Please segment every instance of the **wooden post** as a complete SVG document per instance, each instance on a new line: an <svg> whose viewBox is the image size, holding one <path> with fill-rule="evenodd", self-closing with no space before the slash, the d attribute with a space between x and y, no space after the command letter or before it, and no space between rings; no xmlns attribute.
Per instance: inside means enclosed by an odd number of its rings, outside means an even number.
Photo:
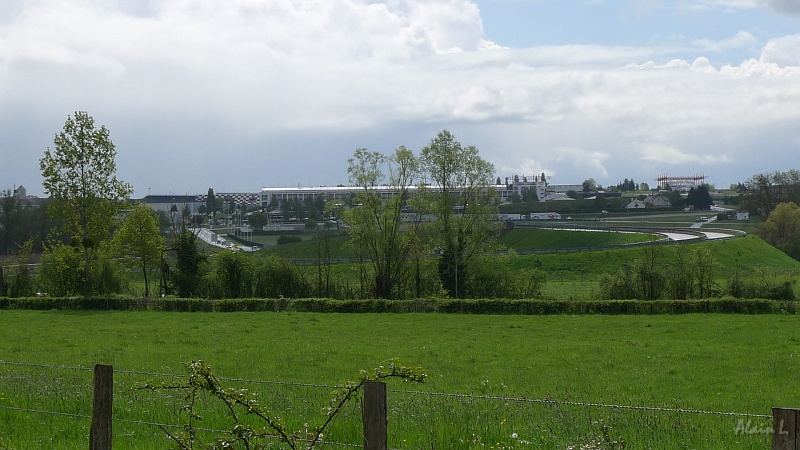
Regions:
<svg viewBox="0 0 800 450"><path fill-rule="evenodd" d="M771 450L800 450L800 441L798 438L798 430L800 414L800 409L794 408L773 408L773 424Z"/></svg>
<svg viewBox="0 0 800 450"><path fill-rule="evenodd" d="M364 396L362 412L362 417L364 432L364 450L386 450L388 442L387 434L387 397L386 384L381 382L371 381L366 381L364 387Z"/></svg>
<svg viewBox="0 0 800 450"><path fill-rule="evenodd" d="M94 388L92 418L89 443L91 450L111 450L112 446L112 417L113 395L113 367L109 365L98 365L94 366Z"/></svg>

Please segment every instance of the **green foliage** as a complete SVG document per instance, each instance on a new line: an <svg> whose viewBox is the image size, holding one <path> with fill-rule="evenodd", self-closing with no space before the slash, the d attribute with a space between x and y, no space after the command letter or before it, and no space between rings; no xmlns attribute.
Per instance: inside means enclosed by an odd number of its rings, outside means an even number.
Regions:
<svg viewBox="0 0 800 450"><path fill-rule="evenodd" d="M697 210L708 210L714 204L709 191L709 187L706 183L696 188L694 186L690 189L685 202Z"/></svg>
<svg viewBox="0 0 800 450"><path fill-rule="evenodd" d="M463 147L448 130L443 130L420 152L420 167L434 187L420 189L418 210L435 216L436 220L431 223L433 242L432 247L441 249L439 268L439 273L442 284L451 297L462 297L464 292L459 292L459 280L464 280L469 259L490 249L495 245L500 225L495 219L498 210L496 194L490 186L494 173L494 166L480 157L478 149L473 146Z"/></svg>
<svg viewBox="0 0 800 450"><path fill-rule="evenodd" d="M111 229L115 213L119 210L121 202L128 198L133 191L130 185L116 179L116 151L105 125L96 130L93 118L82 110L67 118L62 131L55 136L53 150L47 149L40 163L44 188L53 200L48 206L48 211L52 217L61 219L63 232L82 250L83 276L80 280L83 294L90 294L92 285L90 267L97 255L101 242L107 238Z"/></svg>
<svg viewBox="0 0 800 450"><path fill-rule="evenodd" d="M175 268L171 275L171 281L175 288L178 296L186 298L192 297L197 294L197 289L201 279L201 266L206 260L206 256L200 252L195 234L189 230L183 225L171 247L174 252L176 257Z"/></svg>
<svg viewBox="0 0 800 450"><path fill-rule="evenodd" d="M754 214L758 214L762 216L768 216L781 202L792 202L800 205L800 171L792 169L785 172L762 173L753 176L744 183L745 193L741 203L742 207Z"/></svg>
<svg viewBox="0 0 800 450"><path fill-rule="evenodd" d="M113 252L122 258L127 265L141 270L144 278L145 292L145 297L150 297L150 273L153 268L158 266L162 253L165 249L164 240L160 233L157 217L151 208L144 204L136 203L114 235L112 242Z"/></svg>
<svg viewBox="0 0 800 450"><path fill-rule="evenodd" d="M82 266L83 262L81 248L71 245L57 243L48 247L42 257L35 278L35 284L40 292L55 296L83 295L87 287ZM88 290L96 295L121 294L128 286L122 275L122 271L118 261L114 260L109 252L101 249L94 258L90 267L90 282Z"/></svg>
<svg viewBox="0 0 800 450"><path fill-rule="evenodd" d="M90 270L92 275L91 280L91 291L97 295L101 295L120 294L128 288L127 283L123 276L123 272L119 261L113 258L111 254L105 249L102 249L91 266Z"/></svg>
<svg viewBox="0 0 800 450"><path fill-rule="evenodd" d="M16 255L6 260L5 271L0 265L0 296L17 297L31 296L34 292L34 287L33 272L30 266L32 258L33 239L30 239L21 245Z"/></svg>
<svg viewBox="0 0 800 450"><path fill-rule="evenodd" d="M601 299L634 299L653 300L666 297L678 299L697 298L707 298L718 294L714 280L716 261L713 255L708 249L701 247L686 248L682 246L673 249L658 245L651 245L642 248L640 257L630 264L625 264L614 274L603 274L599 281L598 294Z"/></svg>
<svg viewBox="0 0 800 450"><path fill-rule="evenodd" d="M211 263L211 267L205 277L204 283L206 296L212 298L238 298L251 296L253 289L253 261L247 257L244 253L227 250L215 255Z"/></svg>
<svg viewBox="0 0 800 450"><path fill-rule="evenodd" d="M348 300L310 298L252 298L230 299L167 298L144 301L140 298L111 296L101 297L40 297L0 298L0 309L61 310L85 311L94 310L147 310L167 312L253 312L354 313L363 314L386 313L429 313L503 315L570 315L593 314L616 315L692 314L705 313L740 314L783 314L796 312L796 306L792 296L777 298L785 295L786 285L774 283L776 299L760 298L736 298L729 296L707 299L669 300L556 300L534 299L438 299L416 300L378 299Z"/></svg>
<svg viewBox="0 0 800 450"><path fill-rule="evenodd" d="M302 238L298 235L280 235L277 240L277 244L280 245L302 242Z"/></svg>
<svg viewBox="0 0 800 450"><path fill-rule="evenodd" d="M409 189L418 174L418 163L412 152L401 146L393 155L388 157L378 152L370 152L362 148L356 150L353 157L348 160L348 171L352 185L359 188L353 200L354 206L345 210L343 216L348 225L348 231L351 237L350 244L358 255L363 255L359 259L361 263L370 267L371 290L376 298L394 298L398 296L399 285L408 279L411 261L410 256L418 242L416 232L419 226L419 220L406 221L402 213L410 194ZM386 183L398 190L390 198L384 199L373 189Z"/></svg>
<svg viewBox="0 0 800 450"><path fill-rule="evenodd" d="M39 267L36 273L36 284L40 291L55 296L61 296L76 295L83 292L83 280L82 261L80 249L70 245L60 243L56 243L48 246L42 256Z"/></svg>
<svg viewBox="0 0 800 450"><path fill-rule="evenodd" d="M477 256L470 261L468 275L465 281L464 289L466 298L500 298L515 299L540 297L542 288L546 282L547 274L539 269L526 269L518 271L509 270L516 258L516 254L512 251L503 255L487 256Z"/></svg>
<svg viewBox="0 0 800 450"><path fill-rule="evenodd" d="M735 270L728 276L724 294L739 298L761 298L777 300L796 300L795 290L796 278L783 274L778 273L773 270L758 269L758 270L745 272L741 270Z"/></svg>
<svg viewBox="0 0 800 450"><path fill-rule="evenodd" d="M784 202L778 204L765 221L758 225L757 232L765 241L774 246L783 252L795 259L800 260L800 206L794 203L788 202Z"/></svg>
<svg viewBox="0 0 800 450"><path fill-rule="evenodd" d="M325 419L320 425L308 427L307 423L302 429L291 431L280 417L266 406L258 395L246 389L229 388L223 387L219 380L213 373L210 366L202 361L194 361L185 364L189 372L189 377L185 384L162 384L144 383L137 385L135 389L162 390L185 390L183 406L179 409L188 417L181 433L170 433L164 426L160 427L177 445L178 449L191 449L202 446L217 448L243 447L247 449L256 448L271 448L276 439L292 449L302 448L311 449L325 444L325 434L335 418L339 415L346 403L355 397L368 381L378 381L390 378L398 378L404 381L424 382L426 375L421 369L402 366L393 359L387 367L381 366L371 371L362 370L357 380L348 382L342 387L334 391L328 406L323 409ZM202 419L197 400L201 395L208 395L224 404L231 425L225 434L214 439L213 443L202 442L195 430ZM262 422L264 426L257 426L243 420L245 416L256 417Z"/></svg>
<svg viewBox="0 0 800 450"><path fill-rule="evenodd" d="M267 225L268 219L266 214L262 212L252 212L248 217L248 223L255 231L259 231L263 230L263 227Z"/></svg>
<svg viewBox="0 0 800 450"><path fill-rule="evenodd" d="M221 209L218 204L215 195L213 188L209 188L207 194L206 202L205 206L206 212L208 215L213 217L217 210Z"/></svg>
<svg viewBox="0 0 800 450"><path fill-rule="evenodd" d="M209 270L207 270L199 287L198 295L213 299L229 299L255 297L268 298L294 298L307 297L313 293L312 288L306 277L295 264L285 259L272 255L262 258L254 259L242 252L224 251L215 255L210 261Z"/></svg>
<svg viewBox="0 0 800 450"><path fill-rule="evenodd" d="M46 208L36 208L25 204L9 190L5 190L0 197L0 255L7 255L16 252L21 244L33 238L32 252L39 253L43 250L43 244L51 227L50 219L46 212Z"/></svg>

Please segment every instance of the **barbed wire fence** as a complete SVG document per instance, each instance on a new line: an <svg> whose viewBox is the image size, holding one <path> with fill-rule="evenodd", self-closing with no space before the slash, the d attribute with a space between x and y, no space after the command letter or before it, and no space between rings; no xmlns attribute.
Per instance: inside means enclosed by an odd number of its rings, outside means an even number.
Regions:
<svg viewBox="0 0 800 450"><path fill-rule="evenodd" d="M466 447L487 446L501 436L508 438L507 443L493 442L494 448L514 448L537 443L530 437L538 433L539 443L577 426L584 431L566 439L587 441L597 434L597 423L610 418L614 425L624 429L625 425L646 423L651 426L685 426L694 431L707 422L685 419L690 416L736 419L736 425L724 424L730 431L744 434L767 434L767 420L774 419L774 415L747 412L719 411L668 406L631 405L509 395L439 392L420 390L387 389L392 398L389 405L390 429L390 448L421 447L425 442L406 442L408 434L443 441L460 440ZM31 421L38 422L47 417L75 420L73 427L87 427L87 421L91 421L91 367L29 363L0 360L0 412L34 417ZM184 426L177 416L183 398L172 394L155 395L151 392L131 388L136 383L156 379L179 380L187 377L187 373L169 373L134 370L114 370L114 418L116 439L135 441L147 436L165 438L164 429L180 430ZM270 387L267 394L269 400L286 407L286 412L305 417L318 413L331 391L342 387L337 385L216 376L218 380L229 385ZM343 426L333 430L325 443L326 447L362 447L360 406L354 404L344 413ZM198 432L221 436L231 432L224 423L210 421L194 429ZM33 391L14 395L14 402L6 389L26 388ZM49 395L70 397L69 402L61 398L51 401L42 399ZM651 415L643 419L625 417L625 413ZM0 449L4 430L0 424ZM52 372L48 377L34 372ZM15 424L27 421L16 417ZM490 431L503 428L499 435ZM686 430L672 430L679 435ZM65 390L56 393L56 386ZM593 448L576 446L567 448Z"/></svg>

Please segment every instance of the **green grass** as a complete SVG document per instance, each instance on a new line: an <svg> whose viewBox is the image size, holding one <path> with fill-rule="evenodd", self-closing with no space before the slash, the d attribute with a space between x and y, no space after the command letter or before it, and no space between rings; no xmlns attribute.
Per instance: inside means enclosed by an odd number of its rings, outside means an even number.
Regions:
<svg viewBox="0 0 800 450"><path fill-rule="evenodd" d="M579 248L598 247L629 244L630 243L647 242L655 238L652 234L640 233L623 233L588 231L570 231L543 229L515 229L501 235L500 244L508 248L519 250L534 250L568 248Z"/></svg>
<svg viewBox="0 0 800 450"><path fill-rule="evenodd" d="M685 244L676 244L663 247L665 258L669 259L673 251L681 251L687 248L708 248L714 256L721 273L736 269L752 269L760 268L781 271L797 271L800 267L800 263L755 236L747 236L737 239ZM643 254L642 248L624 248L616 249L566 253L527 255L521 255L517 258L516 267L520 268L533 266L540 267L552 275L560 277L585 278L607 272L612 272L626 264L630 264Z"/></svg>
<svg viewBox="0 0 800 450"><path fill-rule="evenodd" d="M121 372L181 373L181 361L205 359L221 377L337 385L359 371L398 356L404 364L423 366L430 375L426 385L389 384L390 448L481 448L559 448L588 442L600 421L611 426L611 437L625 440L630 448L767 448L768 435L736 435L737 417L664 411L656 412L475 397L434 396L393 391L410 389L430 392L765 414L774 406L800 406L800 395L791 386L791 374L800 371L800 316L681 315L677 316L476 316L408 314L404 315L284 313L201 313L13 311L0 311L0 360L49 365L43 368L0 365L0 405L88 415L91 396L91 372L53 367L62 365L91 367L95 362L115 365L115 448L168 448L169 443L157 427L122 420L178 424L175 411L181 402L178 393L131 391L133 381L169 381L155 375ZM90 420L0 408L0 443L12 448L84 448ZM318 421L330 388L239 382L227 382L263 393L265 401L295 429ZM359 444L358 410L355 402L330 432L330 440ZM202 424L211 428L222 426L213 413L207 413ZM770 427L770 419L750 418L755 426Z"/></svg>

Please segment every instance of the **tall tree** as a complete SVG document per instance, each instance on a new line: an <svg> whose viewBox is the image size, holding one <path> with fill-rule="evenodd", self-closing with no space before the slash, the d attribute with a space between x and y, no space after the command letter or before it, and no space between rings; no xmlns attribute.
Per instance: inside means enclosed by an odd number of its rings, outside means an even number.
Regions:
<svg viewBox="0 0 800 450"><path fill-rule="evenodd" d="M17 243L17 239L21 225L20 221L21 209L19 199L15 196L9 190L5 190L0 198L0 254L9 254L12 250L13 244Z"/></svg>
<svg viewBox="0 0 800 450"><path fill-rule="evenodd" d="M164 249L164 240L159 231L158 219L152 208L144 204L137 203L130 212L114 235L112 242L116 254L120 256L130 265L142 271L145 285L145 297L150 298L150 285L149 274L152 269L159 265L161 253Z"/></svg>
<svg viewBox="0 0 800 450"><path fill-rule="evenodd" d="M248 223L254 230L258 231L262 231L267 224L268 218L266 214L262 212L257 211L250 214L248 218Z"/></svg>
<svg viewBox="0 0 800 450"><path fill-rule="evenodd" d="M62 131L55 136L53 150L47 148L40 164L45 191L55 200L48 205L50 216L62 219L62 230L70 237L71 245L82 250L83 280L84 293L89 293L91 288L90 265L96 258L100 243L108 237L115 214L132 192L132 186L116 178L116 149L110 138L108 129L104 126L96 129L94 119L84 111L79 111L67 118Z"/></svg>
<svg viewBox="0 0 800 450"><path fill-rule="evenodd" d="M744 184L746 192L742 201L742 206L754 213L760 214L763 216L767 216L776 208L779 203L786 202L793 202L800 205L800 171L792 169L785 172L762 173L753 176L748 180Z"/></svg>
<svg viewBox="0 0 800 450"><path fill-rule="evenodd" d="M686 204L693 206L697 210L709 210L713 203L713 199L712 199L707 185L704 184L696 188L692 187L689 192L686 199Z"/></svg>
<svg viewBox="0 0 800 450"><path fill-rule="evenodd" d="M175 269L171 274L172 282L175 287L178 296L182 298L188 298L196 296L201 277L201 266L206 259L199 249L196 236L192 231L188 230L184 224L176 237L171 249L175 251L176 256Z"/></svg>
<svg viewBox="0 0 800 450"><path fill-rule="evenodd" d="M213 217L216 211L216 201L214 191L211 187L208 190L206 201L206 211L209 217Z"/></svg>
<svg viewBox="0 0 800 450"><path fill-rule="evenodd" d="M437 218L432 224L437 246L441 251L439 266L440 281L451 297L465 297L464 287L466 278L468 262L471 257L488 249L496 241L498 229L496 195L489 185L494 175L494 166L480 157L478 149L473 146L463 147L448 130L443 130L422 150L420 158L421 169L434 186L421 189L427 210Z"/></svg>
<svg viewBox="0 0 800 450"><path fill-rule="evenodd" d="M415 240L413 235L419 221L405 221L402 212L418 172L418 163L412 152L401 145L390 157L361 148L356 150L353 157L348 160L348 170L351 184L358 188L354 201L355 206L345 211L344 218L349 226L348 230L358 253L368 257L362 261L371 265L374 277L373 294L379 298L393 298L397 293L398 285L408 276L409 258ZM386 183L394 189L394 194L384 200L376 190L377 187Z"/></svg>

